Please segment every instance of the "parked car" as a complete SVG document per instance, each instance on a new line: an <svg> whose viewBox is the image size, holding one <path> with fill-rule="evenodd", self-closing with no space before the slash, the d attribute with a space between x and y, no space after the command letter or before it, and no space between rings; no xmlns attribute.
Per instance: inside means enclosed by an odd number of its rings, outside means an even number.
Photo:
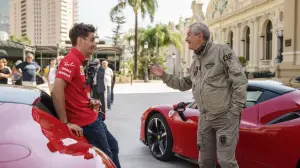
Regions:
<svg viewBox="0 0 300 168"><path fill-rule="evenodd" d="M300 136L300 90L285 86L279 83L267 81L249 81L247 92L247 102L241 117L239 142L237 146L236 155L237 160L241 168L300 168L300 146L299 142ZM143 143L148 146L153 156L158 159L164 161L170 160L175 156L197 163L198 156L197 141L197 135L198 117L200 113L195 102L188 102L186 107L179 108L177 104L173 105L160 105L151 107L144 112L141 118L140 138Z"/></svg>
<svg viewBox="0 0 300 168"><path fill-rule="evenodd" d="M59 121L51 98L46 92L36 88L12 85L0 85L0 127L1 131L0 142L0 168L22 168L26 167L35 168L65 168L69 167L76 168L115 168L115 166L108 156L94 146L90 145L84 137L79 137L69 130L67 126Z"/></svg>

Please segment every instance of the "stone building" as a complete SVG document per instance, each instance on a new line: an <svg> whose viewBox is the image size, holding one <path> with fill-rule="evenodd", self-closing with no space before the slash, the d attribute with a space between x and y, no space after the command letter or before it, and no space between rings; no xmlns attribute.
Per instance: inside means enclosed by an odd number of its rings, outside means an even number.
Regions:
<svg viewBox="0 0 300 168"><path fill-rule="evenodd" d="M272 72L276 71L277 63L281 62L283 42L284 22L284 0L211 0L207 7L206 16L206 21L211 31L211 40L217 43L226 43L236 52L237 56L243 56L248 62L246 69L247 71L251 72L267 70Z"/></svg>
<svg viewBox="0 0 300 168"><path fill-rule="evenodd" d="M191 7L193 14L191 17L186 19L180 18L177 29L182 35L182 51L180 52L176 67L181 67L176 70L178 75L185 75L192 61L193 52L189 50L188 45L185 41L188 26L197 21L205 22L209 26L211 33L211 40L216 43L220 43L227 44L235 51L237 56L243 56L247 61L247 66L245 69L250 72L264 71L265 70L275 72L279 63L281 62L284 54L283 52L284 34L284 15L284 0L211 0L207 7L205 17L204 16L203 8L204 2L200 1L193 1Z"/></svg>

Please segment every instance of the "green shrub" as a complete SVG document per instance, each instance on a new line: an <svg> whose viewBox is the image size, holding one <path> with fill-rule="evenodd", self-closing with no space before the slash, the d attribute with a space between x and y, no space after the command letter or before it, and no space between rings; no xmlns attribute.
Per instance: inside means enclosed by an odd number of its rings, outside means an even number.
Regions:
<svg viewBox="0 0 300 168"><path fill-rule="evenodd" d="M241 56L238 57L239 61L243 67L246 67L247 63L247 61L245 57Z"/></svg>
<svg viewBox="0 0 300 168"><path fill-rule="evenodd" d="M253 72L253 77L256 78L266 78L275 77L275 72L265 71L262 71L258 72Z"/></svg>

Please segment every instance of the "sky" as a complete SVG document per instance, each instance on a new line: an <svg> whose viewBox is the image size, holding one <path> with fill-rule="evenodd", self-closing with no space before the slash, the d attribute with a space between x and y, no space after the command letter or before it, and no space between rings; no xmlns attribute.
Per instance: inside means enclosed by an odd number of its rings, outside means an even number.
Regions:
<svg viewBox="0 0 300 168"><path fill-rule="evenodd" d="M82 22L92 24L98 27L98 33L101 38L111 37L113 31L111 30L115 28L115 24L111 22L109 14L110 13L110 9L118 3L118 0L79 0L79 22ZM158 0L158 7L153 24L158 23L163 23L167 24L169 21L173 22L177 24L180 17L186 18L192 16L191 4L193 0ZM129 29L134 27L134 14L131 8L126 8L123 12L127 22L123 26L123 32L125 32ZM145 20L139 19L139 25L144 26L151 25L150 19L146 16ZM205 13L205 10L209 0L201 0L205 3L203 9Z"/></svg>

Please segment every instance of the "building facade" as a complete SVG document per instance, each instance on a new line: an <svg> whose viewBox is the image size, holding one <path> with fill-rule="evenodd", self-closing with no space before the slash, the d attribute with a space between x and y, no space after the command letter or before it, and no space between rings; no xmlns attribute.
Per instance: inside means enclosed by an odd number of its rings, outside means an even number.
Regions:
<svg viewBox="0 0 300 168"><path fill-rule="evenodd" d="M263 71L267 70L273 72L276 70L277 64L281 62L283 49L284 16L284 0L272 0L274 1L266 0L211 0L207 7L206 18L206 22L210 29L211 33L211 40L217 43L224 43L230 46L235 51L236 55L244 57L247 61L247 65L246 70L250 72Z"/></svg>
<svg viewBox="0 0 300 168"><path fill-rule="evenodd" d="M191 24L196 22L199 21L201 22L205 22L205 18L204 13L202 9L203 8L204 2L200 1L197 2L193 1L191 5L192 15L190 18L185 18L185 19L181 17L178 24L177 24L174 29L173 24L173 23L168 24L170 25L170 29L176 32L181 34L182 45L181 49L177 49L172 45L170 45L168 49L165 53L166 58L166 62L167 72L180 76L183 76L187 75L191 64L193 60L192 55L193 57L194 51L190 50L188 44L185 40L186 36L187 36L188 28Z"/></svg>
<svg viewBox="0 0 300 168"><path fill-rule="evenodd" d="M34 45L39 46L55 46L69 40L68 35L68 31L72 26L78 19L78 4L77 0L10 0L10 34L20 37L21 36L27 36L31 40Z"/></svg>
<svg viewBox="0 0 300 168"><path fill-rule="evenodd" d="M9 31L9 0L1 0L0 3L0 31L3 32L4 32L8 33Z"/></svg>
<svg viewBox="0 0 300 168"><path fill-rule="evenodd" d="M192 59L193 52L188 47L188 45L185 41L186 34L188 30L189 25L198 21L206 23L209 27L211 32L211 40L215 43L227 44L233 49L238 57L244 57L247 61L247 65L244 70L251 72L266 71L276 72L278 66L282 61L284 53L284 24L285 8L284 4L285 0L211 0L207 7L206 13L204 18L203 9L204 1L193 1L191 6L193 13L191 17L186 19L180 18L177 29L182 36L182 48L178 55L176 58L176 74L182 76L186 75L193 60ZM172 66L170 62L166 65Z"/></svg>

